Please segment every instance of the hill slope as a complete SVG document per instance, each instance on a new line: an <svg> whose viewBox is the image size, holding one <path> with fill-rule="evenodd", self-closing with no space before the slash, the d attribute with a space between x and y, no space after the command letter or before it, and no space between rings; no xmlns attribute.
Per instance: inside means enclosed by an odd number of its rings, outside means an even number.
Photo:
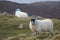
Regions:
<svg viewBox="0 0 60 40"><path fill-rule="evenodd" d="M31 30L29 28L29 19L20 19L12 15L4 15L0 14L0 40L6 40L4 39L9 40L52 40L50 39L55 40L60 40L60 20L54 19L52 19L54 24L54 36L49 37L49 35L45 34L44 33L41 37L37 38L39 37L34 37L32 34ZM18 28L18 26L21 22L24 26L24 29L22 29ZM28 35L27 36L27 34L28 34ZM46 36L45 37L45 35L46 35Z"/></svg>
<svg viewBox="0 0 60 40"><path fill-rule="evenodd" d="M0 1L0 12L4 12L5 11L11 14L14 14L14 12L16 8L20 8L22 11L26 12L30 15L37 15L47 18L55 18L60 19L60 2L48 2L50 1L46 2L40 2L28 4L23 4L19 3L21 4L18 3L6 1Z"/></svg>

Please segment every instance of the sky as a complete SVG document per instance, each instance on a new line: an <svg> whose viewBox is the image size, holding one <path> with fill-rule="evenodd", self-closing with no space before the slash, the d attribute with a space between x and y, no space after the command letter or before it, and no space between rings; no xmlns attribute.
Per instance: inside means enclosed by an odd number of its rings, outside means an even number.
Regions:
<svg viewBox="0 0 60 40"><path fill-rule="evenodd" d="M10 1L21 3L31 3L36 2L47 1L60 1L60 0L7 0Z"/></svg>

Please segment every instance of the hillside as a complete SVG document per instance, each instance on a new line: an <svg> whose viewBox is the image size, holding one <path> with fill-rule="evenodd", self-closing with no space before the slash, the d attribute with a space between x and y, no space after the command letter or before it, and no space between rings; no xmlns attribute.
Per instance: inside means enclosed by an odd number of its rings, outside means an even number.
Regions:
<svg viewBox="0 0 60 40"><path fill-rule="evenodd" d="M51 36L51 38L48 34L47 36L47 33L42 33L40 37L37 37L33 36L31 30L29 28L29 19L20 19L16 17L13 15L6 15L0 14L0 40L60 40L60 20L56 19L52 19L54 24L54 36ZM24 24L24 28L22 29L18 28L18 26L20 23Z"/></svg>
<svg viewBox="0 0 60 40"><path fill-rule="evenodd" d="M14 13L16 9L16 8L20 8L20 9L24 10L24 8L25 8L27 4L19 4L14 2L6 1L0 1L0 12L6 12L10 14L14 14Z"/></svg>
<svg viewBox="0 0 60 40"><path fill-rule="evenodd" d="M51 2L47 1L49 2L40 2L29 4L32 6L36 7L35 10L31 11L34 13L32 14L39 15L40 16L50 18L48 17L53 18L60 18L60 10L59 12L60 8L60 2Z"/></svg>
<svg viewBox="0 0 60 40"><path fill-rule="evenodd" d="M6 1L0 1L0 12L4 12L5 11L9 13L10 14L14 14L15 9L18 8L19 8L23 11L28 13L30 17L30 15L36 15L41 16L47 18L55 18L60 19L60 1L58 2L46 1L48 2L39 2L27 4L23 4L19 3L21 4L18 3Z"/></svg>

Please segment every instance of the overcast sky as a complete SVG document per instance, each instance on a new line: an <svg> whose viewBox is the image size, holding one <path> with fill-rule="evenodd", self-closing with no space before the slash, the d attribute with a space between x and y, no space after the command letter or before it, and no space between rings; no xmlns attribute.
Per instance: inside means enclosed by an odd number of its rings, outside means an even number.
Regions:
<svg viewBox="0 0 60 40"><path fill-rule="evenodd" d="M10 1L22 3L28 3L37 2L41 1L39 2L44 1L60 1L60 0L8 0Z"/></svg>

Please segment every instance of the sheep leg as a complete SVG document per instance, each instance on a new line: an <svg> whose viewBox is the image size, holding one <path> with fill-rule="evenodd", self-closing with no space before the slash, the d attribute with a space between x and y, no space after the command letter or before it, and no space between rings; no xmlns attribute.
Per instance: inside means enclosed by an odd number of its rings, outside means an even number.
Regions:
<svg viewBox="0 0 60 40"><path fill-rule="evenodd" d="M36 32L32 32L34 33L31 35L36 36Z"/></svg>
<svg viewBox="0 0 60 40"><path fill-rule="evenodd" d="M37 31L34 32L36 33L34 34L39 35L39 32Z"/></svg>
<svg viewBox="0 0 60 40"><path fill-rule="evenodd" d="M36 31L34 32L33 33L34 36L39 35L39 32Z"/></svg>
<svg viewBox="0 0 60 40"><path fill-rule="evenodd" d="M51 35L53 36L54 35L52 31Z"/></svg>
<svg viewBox="0 0 60 40"><path fill-rule="evenodd" d="M55 35L53 33L53 31L50 31L51 36Z"/></svg>

